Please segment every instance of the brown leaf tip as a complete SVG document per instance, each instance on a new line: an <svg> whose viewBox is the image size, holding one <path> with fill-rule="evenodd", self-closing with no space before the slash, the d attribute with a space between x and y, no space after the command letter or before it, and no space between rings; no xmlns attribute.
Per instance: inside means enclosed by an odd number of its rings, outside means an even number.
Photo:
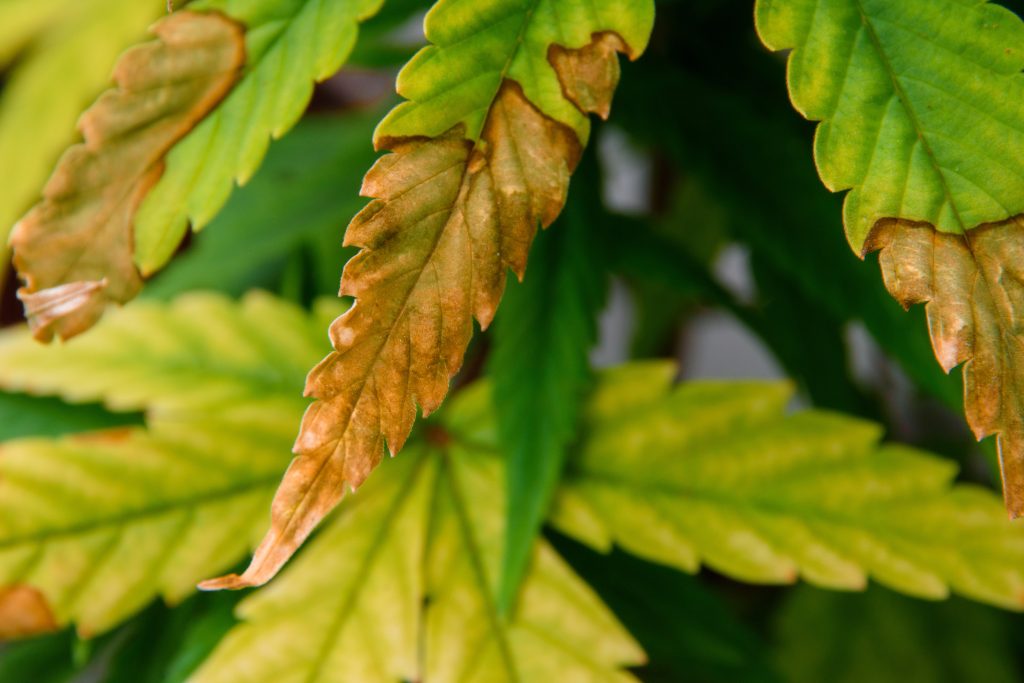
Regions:
<svg viewBox="0 0 1024 683"><path fill-rule="evenodd" d="M938 232L931 224L897 220L878 221L865 243L864 253L879 250L879 262L887 289L904 306L925 303L930 336L936 358L946 372L962 365L964 380L964 404L967 421L978 439L997 434L1005 503L1011 519L1024 515L1024 318L1024 218L1015 217L1005 221L978 226L963 235Z"/></svg>
<svg viewBox="0 0 1024 683"><path fill-rule="evenodd" d="M58 630L59 626L46 598L36 589L27 585L20 584L0 589L0 640L9 640L30 637Z"/></svg>
<svg viewBox="0 0 1024 683"><path fill-rule="evenodd" d="M613 32L594 33L591 42L579 49L570 49L554 44L549 47L548 59L558 76L565 98L571 102L584 114L594 113L606 120L610 116L611 103L621 75L618 53L631 53L630 48L618 34Z"/></svg>

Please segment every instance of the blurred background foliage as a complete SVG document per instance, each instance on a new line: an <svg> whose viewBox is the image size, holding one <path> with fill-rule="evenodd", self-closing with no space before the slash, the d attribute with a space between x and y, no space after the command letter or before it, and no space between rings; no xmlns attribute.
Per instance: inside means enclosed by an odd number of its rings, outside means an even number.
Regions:
<svg viewBox="0 0 1024 683"><path fill-rule="evenodd" d="M605 246L614 278L591 361L603 366L634 357L679 357L687 377L789 376L800 386L802 403L872 418L885 425L889 439L921 446L960 462L966 479L995 485L994 454L975 443L961 421L959 375L945 376L934 362L920 308L906 313L884 292L873 257L861 263L844 242L839 198L822 189L810 155L813 126L792 113L786 93L783 57L761 48L752 27L752 0L661 0L652 48L638 64L626 64L611 121L596 130L600 172L578 174L571 191L594 205L588 228ZM557 547L615 611L651 656L640 676L645 681L739 682L760 681L989 682L1021 680L1024 675L1024 619L959 599L927 604L874 587L864 595L740 585L707 571L694 578L617 552L604 557L552 532ZM383 11L368 24L348 68L319 87L309 113L294 131L273 145L261 171L146 289L143 296L167 299L190 289L216 289L236 296L254 288L269 289L303 305L335 292L347 252L339 246L345 223L363 204L356 191L373 158L372 127L393 101L393 76L419 45L427 0L388 0ZM0 0L0 165L5 171L0 197L3 230L30 205L61 149L75 138L74 120L102 88L118 51L139 39L163 9L163 0ZM86 642L69 632L0 647L0 682L9 683L85 682L138 683L183 681L233 623L234 594L198 594L173 610L157 603L111 633ZM112 415L98 405L70 406L55 400L0 394L0 438L55 434L140 421L138 416ZM15 279L7 268L0 307L3 325L20 322ZM480 373L488 336L478 336L466 364L467 377ZM1024 13L1024 0L1001 3Z"/></svg>

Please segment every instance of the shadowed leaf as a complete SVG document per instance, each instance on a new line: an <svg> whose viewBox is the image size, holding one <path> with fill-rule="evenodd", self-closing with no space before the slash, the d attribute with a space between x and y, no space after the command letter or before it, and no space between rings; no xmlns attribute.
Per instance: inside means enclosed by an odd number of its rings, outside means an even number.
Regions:
<svg viewBox="0 0 1024 683"><path fill-rule="evenodd" d="M444 0L428 15L425 31L434 44L421 51L399 75L398 92L411 98L391 112L377 129L375 145L389 150L366 175L362 193L374 199L349 225L344 244L363 248L345 267L340 294L357 298L354 307L331 326L332 353L309 374L306 393L318 400L307 411L295 448L298 455L287 472L274 504L272 526L246 573L206 583L208 588L239 588L267 582L350 487L359 486L384 456L385 443L393 455L402 448L420 408L426 415L440 406L472 335L474 318L485 328L495 315L509 267L522 278L529 248L538 226L548 227L562 209L571 175L587 137L588 119L562 94L558 71L548 63L548 47L565 40L569 49L585 48L599 30L617 30L635 58L645 45L654 12L649 0L603 1L557 13L552 3L492 0L480 7ZM578 65L570 74L580 92L579 77L607 73L610 68ZM601 78L590 91L610 98L610 81ZM593 59L618 59L614 50L592 50ZM544 84L557 87L556 95L534 92ZM466 72L480 76L466 81Z"/></svg>
<svg viewBox="0 0 1024 683"><path fill-rule="evenodd" d="M37 337L49 341L55 334L68 339L93 325L109 302L123 303L133 297L142 283L132 259L132 221L139 202L161 173L163 154L213 108L233 85L245 58L242 28L221 15L180 12L165 19L153 28L158 40L136 47L121 58L114 72L118 88L108 91L83 115L79 123L85 142L68 150L44 190L44 200L19 222L12 234L16 265L26 285L18 292Z"/></svg>

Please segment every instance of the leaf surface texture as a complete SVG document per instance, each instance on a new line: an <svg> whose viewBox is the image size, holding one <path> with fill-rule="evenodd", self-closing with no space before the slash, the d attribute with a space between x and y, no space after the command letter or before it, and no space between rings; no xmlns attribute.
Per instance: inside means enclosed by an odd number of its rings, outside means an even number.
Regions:
<svg viewBox="0 0 1024 683"><path fill-rule="evenodd" d="M551 518L557 528L602 551L615 545L641 557L695 573L702 564L742 582L788 584L801 577L812 584L840 590L862 590L870 577L887 586L921 598L941 599L951 591L1010 609L1024 608L1024 531L1007 523L997 496L979 487L953 484L957 467L949 461L898 445L878 445L880 429L871 423L817 410L784 415L792 390L787 385L726 382L692 382L672 387L675 366L665 363L626 365L605 375L585 411L586 440L570 463ZM479 444L494 443L494 425L479 406L486 405L487 396L465 398L448 418L454 434Z"/></svg>

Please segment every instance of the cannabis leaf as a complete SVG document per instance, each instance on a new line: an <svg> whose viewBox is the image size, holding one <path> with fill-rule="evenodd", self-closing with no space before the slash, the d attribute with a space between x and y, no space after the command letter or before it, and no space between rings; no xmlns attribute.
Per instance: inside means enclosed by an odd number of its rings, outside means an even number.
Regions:
<svg viewBox="0 0 1024 683"><path fill-rule="evenodd" d="M211 586L236 588L260 584L272 577L319 521L341 499L345 486L358 487L382 459L385 442L393 454L402 448L420 408L427 415L440 405L472 334L473 317L485 328L491 321L504 288L507 268L523 277L527 253L538 225L548 227L562 209L570 174L577 163L590 128L585 111L605 112L618 76L617 50L636 58L645 46L654 16L651 0L605 0L571 7L547 0L491 0L471 6L452 0L441 0L426 17L426 35L433 44L419 52L398 77L398 92L410 99L393 110L376 129L375 146L390 151L367 174L362 193L375 199L349 224L344 243L363 248L345 267L340 294L356 297L357 304L331 326L334 351L309 374L306 393L317 399L306 414L296 445L298 456L285 477L275 503L272 526L251 565L242 577L227 577Z"/></svg>
<svg viewBox="0 0 1024 683"><path fill-rule="evenodd" d="M738 580L759 583L790 583L800 576L817 585L844 590L863 589L869 576L894 589L925 598L944 598L950 590L1014 610L1024 605L1024 530L1007 525L996 496L975 486L953 484L955 464L900 445L876 445L881 431L876 425L816 410L783 416L792 391L787 385L697 382L671 387L671 364L630 365L613 371L590 400L587 441L571 464L553 518L557 527L597 548L607 549L614 543L634 554L693 572L703 563Z"/></svg>
<svg viewBox="0 0 1024 683"><path fill-rule="evenodd" d="M508 502L506 514L507 534L498 604L504 613L511 609L519 582L526 569L537 532L545 518L566 458L569 445L576 433L579 411L591 379L588 354L597 337L596 316L604 301L606 281L600 242L593 234L592 212L587 209L592 197L571 198L556 229L539 236L532 251L530 275L521 285L510 287L495 324L494 347L489 370L495 384L494 398L502 444L508 455Z"/></svg>
<svg viewBox="0 0 1024 683"><path fill-rule="evenodd" d="M289 443L278 411L262 406L242 419L224 424L216 420L150 421L149 429L102 432L89 436L7 442L0 451L0 600L0 638L30 635L74 622L83 636L103 632L159 595L174 603L193 592L197 579L235 564L258 539L264 524L263 513L284 464ZM10 613L22 615L23 623L2 618Z"/></svg>
<svg viewBox="0 0 1024 683"><path fill-rule="evenodd" d="M888 2L884 0L847 0L825 4L812 0L759 0L755 16L763 42L773 49L793 49L789 59L789 85L794 106L807 118L821 121L814 150L822 180L832 191L849 190L844 209L847 236L854 250L862 254L892 245L885 268L890 291L905 304L929 301L930 330L937 357L946 370L964 362L966 413L977 438L998 433L1006 502L1011 517L1024 513L1024 413L1017 398L1024 389L1024 367L1015 348L1021 340L1015 302L1021 280L1011 259L1019 230L1015 217L1024 212L1024 117L1018 105L1024 94L1024 22L1005 7L971 0Z"/></svg>
<svg viewBox="0 0 1024 683"><path fill-rule="evenodd" d="M88 2L73 2L69 0L6 0L0 8L0 55L13 57L22 47L29 46L7 74L0 102L0 160L6 169L17 168L17 172L6 173L0 190L0 270L6 270L8 230L35 201L62 151L75 141L75 123L82 111L106 86L117 55L144 36L145 28L163 11L159 4L129 0L96 0Z"/></svg>
<svg viewBox="0 0 1024 683"><path fill-rule="evenodd" d="M263 515L287 458L292 432L305 404L298 393L305 367L322 353L321 328L338 310L332 303L315 316L263 294L250 295L239 306L218 295L197 294L181 297L172 305L144 302L110 315L89 335L68 346L41 347L23 330L0 334L0 387L62 396L71 401L103 399L113 410L146 409L147 428L122 428L56 439L30 439L7 442L0 449L0 636L22 635L75 622L83 635L104 631L158 595L176 602L193 590L196 581L237 562L255 543L265 524ZM22 622L2 617L17 613Z"/></svg>
<svg viewBox="0 0 1024 683"><path fill-rule="evenodd" d="M620 667L642 663L643 654L606 608L546 543L538 541L531 550L533 560L516 612L505 619L498 615L495 603L503 540L503 489L500 463L450 441L447 445L413 446L401 458L387 463L359 493L346 499L329 525L277 581L243 601L237 611L243 623L231 631L192 679L195 683L260 683L289 679L324 680L342 670L345 678L366 683L583 680L624 682L635 680Z"/></svg>
<svg viewBox="0 0 1024 683"><path fill-rule="evenodd" d="M164 267L190 226L197 231L206 226L227 201L235 183L244 184L254 175L265 154L271 138L281 138L300 118L312 97L314 83L332 76L343 64L355 45L359 24L376 13L384 0L202 0L189 4L190 11L221 11L247 26L247 61L244 75L228 98L168 155L166 172L140 206L135 228L136 244L135 261L144 276Z"/></svg>
<svg viewBox="0 0 1024 683"><path fill-rule="evenodd" d="M48 341L56 334L66 338L86 330L101 316L108 302L124 302L133 297L142 283L132 260L132 222L137 205L162 172L162 156L232 88L245 58L242 28L222 15L181 12L172 15L155 25L156 40L130 50L119 61L114 73L118 88L108 91L79 120L85 142L68 150L44 190L44 199L17 224L10 238L15 250L15 264L26 285L18 292L37 337Z"/></svg>

